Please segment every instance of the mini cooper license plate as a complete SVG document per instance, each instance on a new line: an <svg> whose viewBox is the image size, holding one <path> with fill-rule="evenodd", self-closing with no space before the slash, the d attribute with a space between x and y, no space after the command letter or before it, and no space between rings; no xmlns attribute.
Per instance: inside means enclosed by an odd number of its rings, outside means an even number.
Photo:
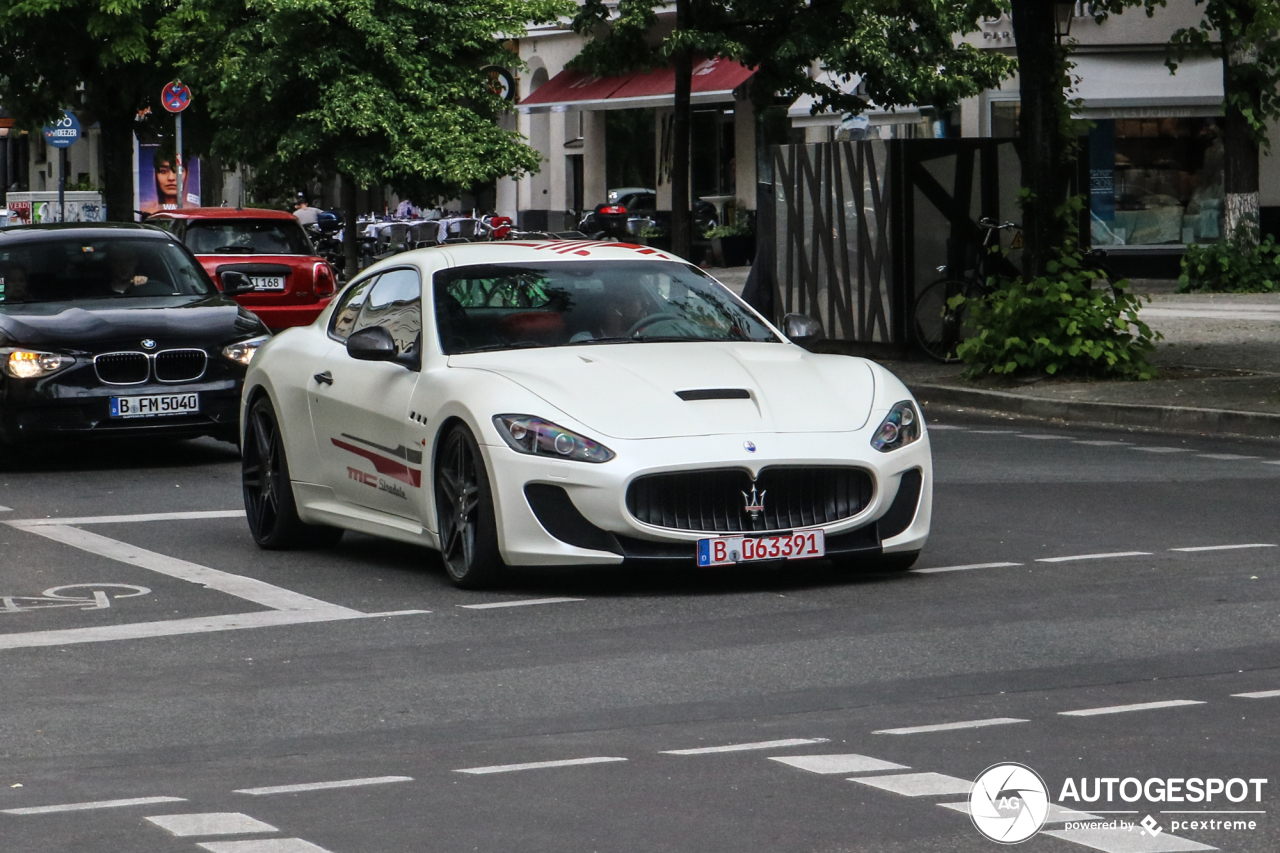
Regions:
<svg viewBox="0 0 1280 853"><path fill-rule="evenodd" d="M119 397L110 397L110 414L112 418L151 417L199 413L199 395L195 393L186 394Z"/></svg>
<svg viewBox="0 0 1280 853"><path fill-rule="evenodd" d="M255 290L260 291L281 291L285 290L285 278L281 276L252 276L251 280Z"/></svg>
<svg viewBox="0 0 1280 853"><path fill-rule="evenodd" d="M770 560L789 560L825 557L825 538L822 530L802 530L787 534L758 537L720 537L698 540L698 565L711 566Z"/></svg>

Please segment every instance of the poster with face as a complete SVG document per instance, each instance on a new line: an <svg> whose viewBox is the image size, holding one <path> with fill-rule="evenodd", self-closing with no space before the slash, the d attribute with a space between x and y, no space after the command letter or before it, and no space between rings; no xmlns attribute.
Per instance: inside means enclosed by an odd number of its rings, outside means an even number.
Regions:
<svg viewBox="0 0 1280 853"><path fill-rule="evenodd" d="M157 143L140 142L138 146L138 210L147 213L178 208L178 185L177 166L172 147ZM185 188L184 207L200 207L200 158L192 158L190 163L185 165L183 177Z"/></svg>

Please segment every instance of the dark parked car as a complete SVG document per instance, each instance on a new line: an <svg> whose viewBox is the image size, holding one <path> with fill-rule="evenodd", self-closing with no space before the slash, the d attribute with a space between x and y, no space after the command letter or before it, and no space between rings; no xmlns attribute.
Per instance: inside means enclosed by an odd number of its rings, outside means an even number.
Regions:
<svg viewBox="0 0 1280 853"><path fill-rule="evenodd" d="M142 225L64 225L0 228L0 447L37 438L121 435L209 436L238 441L239 400L247 365L269 334L260 319L219 292L194 256L170 234ZM242 273L224 274L224 287L233 293L253 286Z"/></svg>

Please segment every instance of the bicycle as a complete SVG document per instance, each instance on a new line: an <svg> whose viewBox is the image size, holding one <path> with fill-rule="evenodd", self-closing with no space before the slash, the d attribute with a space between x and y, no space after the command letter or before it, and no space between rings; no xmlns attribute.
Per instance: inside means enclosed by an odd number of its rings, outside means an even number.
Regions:
<svg viewBox="0 0 1280 853"><path fill-rule="evenodd" d="M985 232L976 262L958 278L943 278L928 285L917 297L914 307L914 330L917 344L924 353L941 363L953 363L959 360L955 350L975 332L969 316L969 303L990 296L999 287L995 283L999 265L1004 258L995 240L1000 231L1021 228L1014 222L997 223L985 217L978 224ZM1095 281L1105 281L1115 295L1121 294L1120 280L1106 265L1104 251L1093 250L1083 253L1084 268L1097 273ZM947 266L940 266L938 272L947 272ZM953 305L956 295L965 297Z"/></svg>

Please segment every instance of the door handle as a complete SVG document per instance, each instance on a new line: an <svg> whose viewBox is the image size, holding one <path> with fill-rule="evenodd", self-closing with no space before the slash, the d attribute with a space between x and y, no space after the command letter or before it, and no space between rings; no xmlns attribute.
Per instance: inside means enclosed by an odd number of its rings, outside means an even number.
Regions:
<svg viewBox="0 0 1280 853"><path fill-rule="evenodd" d="M325 372L315 374L313 378L318 384L333 385L333 378L330 371L323 371Z"/></svg>

